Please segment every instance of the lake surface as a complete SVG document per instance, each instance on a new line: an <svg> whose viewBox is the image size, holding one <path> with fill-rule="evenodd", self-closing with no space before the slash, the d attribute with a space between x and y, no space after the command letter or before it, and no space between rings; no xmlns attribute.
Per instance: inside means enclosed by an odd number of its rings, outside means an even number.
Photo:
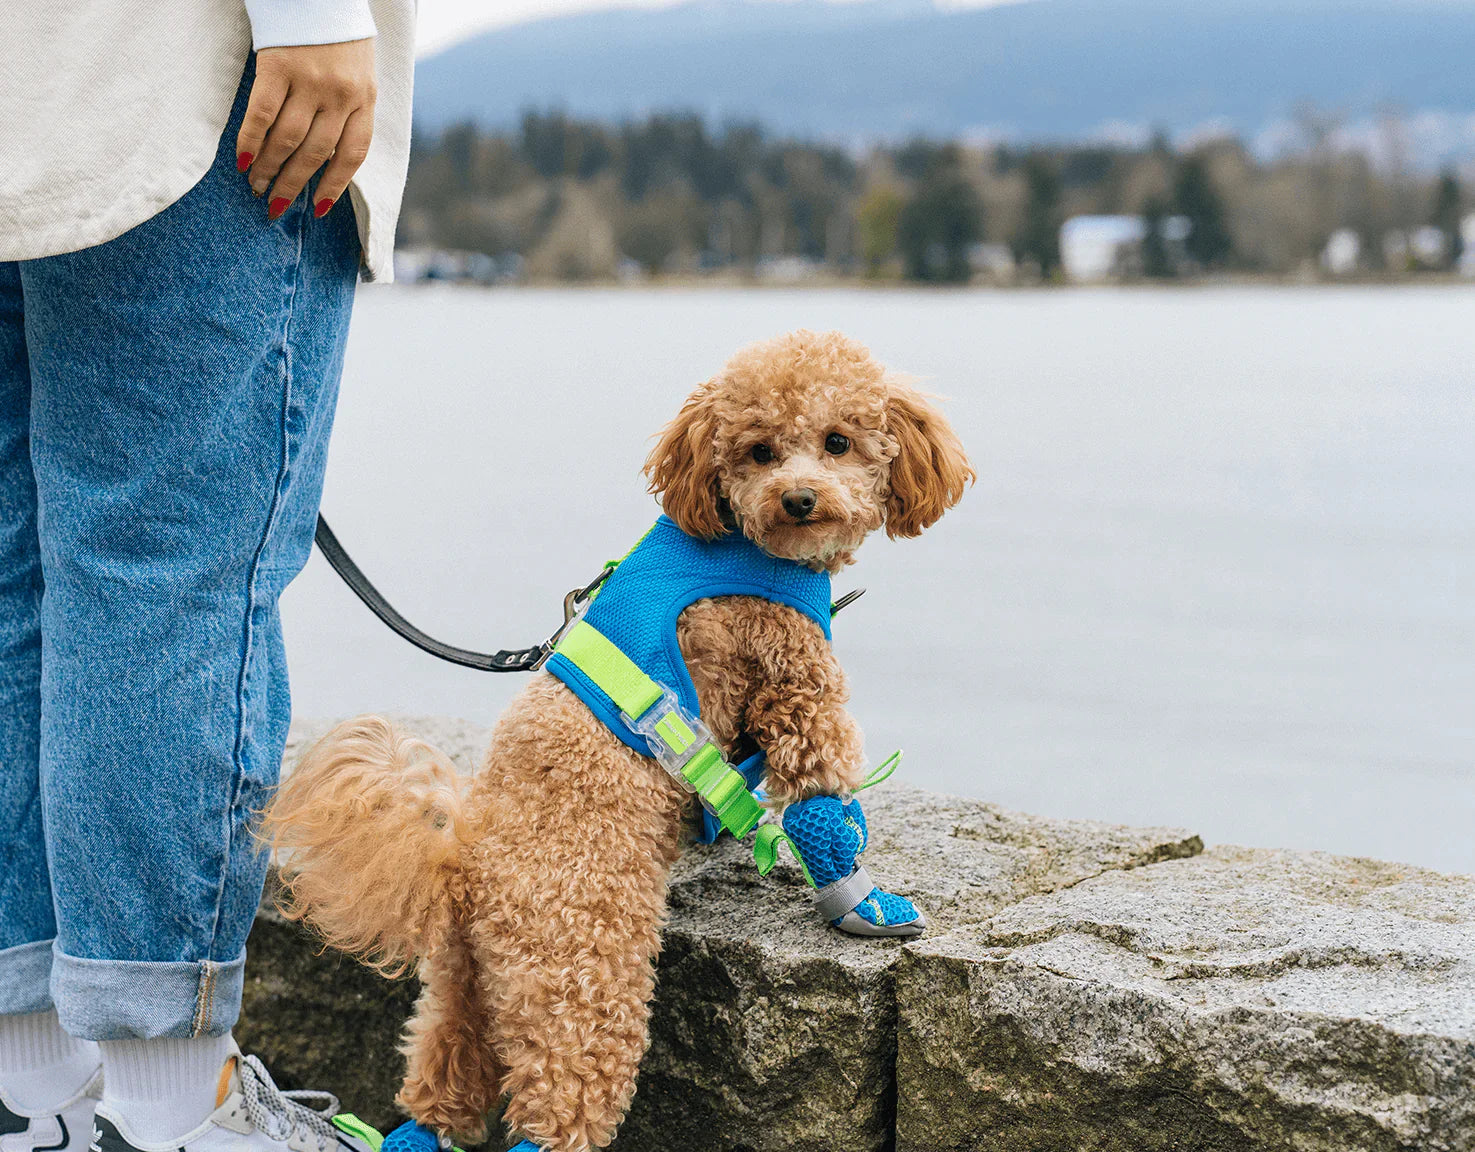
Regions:
<svg viewBox="0 0 1475 1152"><path fill-rule="evenodd" d="M658 512L638 473L651 435L736 347L793 327L841 328L940 394L980 473L962 505L918 541L871 540L835 587L870 590L837 620L836 637L873 762L904 746L908 781L1047 815L1188 826L1209 841L1334 850L1475 873L1475 289L1455 288L1243 288L1021 292L499 290L363 288L353 327L324 509L346 546L409 619L449 642L483 650L534 644L561 620L561 596L628 548ZM368 615L317 555L283 601L297 713L310 718L377 710L493 718L525 678L464 671L414 651Z"/></svg>

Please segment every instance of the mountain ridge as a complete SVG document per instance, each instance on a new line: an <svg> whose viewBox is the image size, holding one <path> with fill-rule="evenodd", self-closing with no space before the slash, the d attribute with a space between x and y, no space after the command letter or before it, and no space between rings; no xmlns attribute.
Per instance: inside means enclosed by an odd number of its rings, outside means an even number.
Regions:
<svg viewBox="0 0 1475 1152"><path fill-rule="evenodd" d="M1074 140L1117 130L1186 132L1210 121L1250 136L1292 116L1304 100L1353 120L1373 118L1389 107L1443 114L1468 141L1475 136L1475 3L1431 0L1199 0L1190 8L1163 0L1023 0L980 9L938 9L926 0L870 0L844 5L805 0L785 4L698 0L668 8L608 10L549 18L483 33L421 60L416 71L417 122L432 129L465 120L503 128L527 108L563 108L572 114L616 121L680 108L717 120L756 120L781 133L854 141L925 135Z"/></svg>

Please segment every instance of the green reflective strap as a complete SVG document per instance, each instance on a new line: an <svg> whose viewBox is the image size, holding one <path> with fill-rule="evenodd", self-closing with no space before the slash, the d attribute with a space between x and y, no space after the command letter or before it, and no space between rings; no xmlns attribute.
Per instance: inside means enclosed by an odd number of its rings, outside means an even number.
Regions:
<svg viewBox="0 0 1475 1152"><path fill-rule="evenodd" d="M709 742L682 769L682 774L697 792L705 797L720 783L725 773L732 771L723 761L719 750Z"/></svg>
<svg viewBox="0 0 1475 1152"><path fill-rule="evenodd" d="M722 824L738 839L742 839L757 824L763 813L763 808L748 789L740 773L729 768L723 778L707 797Z"/></svg>
<svg viewBox="0 0 1475 1152"><path fill-rule="evenodd" d="M741 840L757 825L763 814L764 808L744 786L734 793L730 801L718 808L716 813L719 819L735 838Z"/></svg>
<svg viewBox="0 0 1475 1152"><path fill-rule="evenodd" d="M609 696L616 706L629 717L640 717L662 696L660 686L649 677L613 643L595 628L581 620L559 642L555 652L563 655Z"/></svg>
<svg viewBox="0 0 1475 1152"><path fill-rule="evenodd" d="M786 844L794 858L798 862L805 879L812 888L818 888L796 846L778 824L768 824L759 828L754 845L754 856L760 875L766 876L776 864L779 844Z"/></svg>
<svg viewBox="0 0 1475 1152"><path fill-rule="evenodd" d="M371 1148L372 1152L379 1152L384 1138L380 1132L351 1113L339 1112L331 1118L331 1122L342 1131L363 1141Z"/></svg>
<svg viewBox="0 0 1475 1152"><path fill-rule="evenodd" d="M709 743L702 748L682 770L683 776L708 805L725 828L740 840L756 825L762 814L763 808L752 795L740 773L726 764L716 746Z"/></svg>
<svg viewBox="0 0 1475 1152"><path fill-rule="evenodd" d="M580 620L555 648L610 697L616 707L630 717L640 717L662 696L659 684L648 676L613 643L593 626ZM672 751L679 755L692 745L696 736L680 715L673 712L661 718L656 727L657 734Z"/></svg>
<svg viewBox="0 0 1475 1152"><path fill-rule="evenodd" d="M702 794L715 808L720 809L730 804L733 797L739 793L748 791L746 783L741 774L730 768L726 768L711 778L706 788L702 790Z"/></svg>

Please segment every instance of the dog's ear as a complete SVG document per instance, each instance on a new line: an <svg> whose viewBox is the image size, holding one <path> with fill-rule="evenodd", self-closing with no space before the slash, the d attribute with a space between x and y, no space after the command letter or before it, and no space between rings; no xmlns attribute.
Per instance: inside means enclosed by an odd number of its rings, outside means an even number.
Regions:
<svg viewBox="0 0 1475 1152"><path fill-rule="evenodd" d="M700 388L689 397L678 414L663 430L645 465L650 491L660 495L665 513L687 534L704 539L716 538L725 532L720 513L720 492L715 459L715 441L716 424L707 388Z"/></svg>
<svg viewBox="0 0 1475 1152"><path fill-rule="evenodd" d="M889 537L914 537L933 524L961 499L965 486L977 479L958 438L939 411L912 387L891 380L886 413L886 431L898 442L898 453L890 466L890 493L886 505L886 526Z"/></svg>

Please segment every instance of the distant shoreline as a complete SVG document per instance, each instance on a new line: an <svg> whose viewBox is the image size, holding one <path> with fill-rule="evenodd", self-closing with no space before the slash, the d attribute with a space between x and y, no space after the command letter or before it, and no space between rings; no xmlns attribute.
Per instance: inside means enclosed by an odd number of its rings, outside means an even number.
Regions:
<svg viewBox="0 0 1475 1152"><path fill-rule="evenodd" d="M542 278L486 284L470 279L433 278L416 280L397 279L394 286L420 288L453 287L494 291L525 290L717 291L796 292L845 290L923 295L958 295L972 292L1004 294L1086 292L1106 290L1188 292L1227 288L1337 289L1380 288L1421 289L1475 289L1475 278L1452 273L1428 273L1417 276L1363 275L1332 278L1242 274L1156 280L1143 278L1081 282L1069 281L1003 283L984 279L958 284L931 284L895 278L884 279L832 276L816 276L790 282L755 276L666 274L636 279L611 278L567 280Z"/></svg>

